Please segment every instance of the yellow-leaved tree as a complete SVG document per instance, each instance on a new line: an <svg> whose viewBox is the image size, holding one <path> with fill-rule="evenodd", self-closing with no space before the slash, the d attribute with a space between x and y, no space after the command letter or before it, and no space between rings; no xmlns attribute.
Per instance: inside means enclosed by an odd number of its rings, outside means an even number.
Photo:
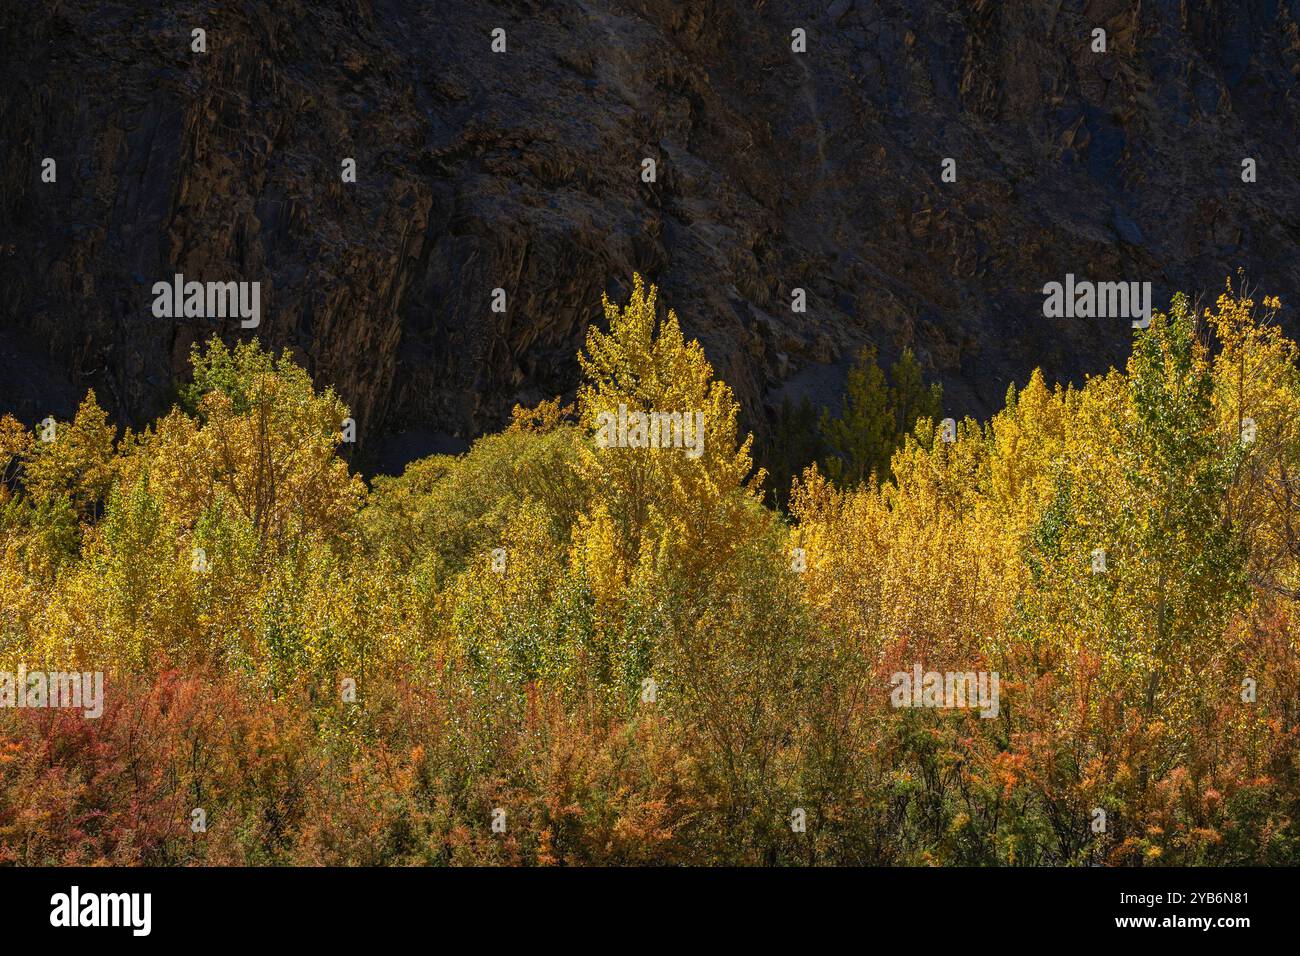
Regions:
<svg viewBox="0 0 1300 956"><path fill-rule="evenodd" d="M594 498L574 534L572 565L579 584L592 595L592 642L636 663L644 700L648 689L682 721L684 735L697 742L703 759L699 767L731 827L754 834L748 844L772 851L790 832L783 819L792 797L773 768L790 756L791 728L798 723L798 703L808 686L801 661L810 638L799 607L796 577L790 570L787 532L778 516L760 505L762 471L755 472L750 455L752 436L739 437L739 406L729 386L716 379L699 343L685 339L676 313L659 314L656 288L635 275L627 305L603 299L607 331L593 326L579 360L586 381L578 391L578 418L591 437L580 466ZM723 856L740 851L720 846Z"/></svg>

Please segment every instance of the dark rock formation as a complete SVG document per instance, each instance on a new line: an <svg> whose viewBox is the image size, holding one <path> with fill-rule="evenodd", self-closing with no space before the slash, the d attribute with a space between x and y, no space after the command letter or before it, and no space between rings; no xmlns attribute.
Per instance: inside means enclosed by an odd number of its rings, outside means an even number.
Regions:
<svg viewBox="0 0 1300 956"><path fill-rule="evenodd" d="M1127 320L1043 319L1041 286L1065 276L1154 282L1157 304L1179 287L1214 297L1224 276L1244 266L1252 283L1294 307L1300 288L1300 0L838 0L816 3L751 0L515 0L248 0L227 4L48 0L0 7L0 411L66 413L88 386L121 422L139 424L167 406L192 342L217 330L231 340L250 335L233 320L155 319L150 286L181 271L188 279L262 281L264 341L289 348L355 409L363 452L387 465L499 426L511 405L571 391L578 376L573 355L605 292L622 293L633 269L652 278L744 402L750 426L764 433L772 400L782 392L833 393L856 344L873 340L887 361L908 344L945 387L949 412L988 413L1035 365L1063 380L1124 360L1130 335ZM339 181L344 157L357 159L359 182ZM1258 161L1258 183L1241 182L1242 158ZM191 29L206 29L208 53L191 52ZM957 160L957 183L940 181L942 158ZM790 310L792 288L807 289L807 313ZM40 182L45 156L58 161L57 183ZM807 29L807 53L791 53L793 28ZM657 183L641 182L642 158L657 160ZM1108 53L1091 52L1094 27L1107 30ZM490 52L494 27L506 29L507 53ZM507 290L507 312L491 312L491 290Z"/></svg>

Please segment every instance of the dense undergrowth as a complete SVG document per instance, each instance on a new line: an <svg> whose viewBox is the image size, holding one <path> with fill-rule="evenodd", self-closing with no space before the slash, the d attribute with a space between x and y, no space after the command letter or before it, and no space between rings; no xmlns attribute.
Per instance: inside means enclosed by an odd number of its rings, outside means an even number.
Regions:
<svg viewBox="0 0 1300 956"><path fill-rule="evenodd" d="M22 864L1152 864L1300 863L1300 573L1300 373L1295 346L1271 324L1278 302L1256 304L1231 290L1201 315L1180 298L1135 337L1129 366L1066 389L1033 377L990 422L961 421L951 443L923 413L885 468L806 469L780 512L768 506L730 391L639 280L627 306L605 303L606 329L590 332L576 407L545 402L457 457L435 456L367 486L338 454L345 407L291 362L247 345L199 349L179 406L142 433L119 436L91 397L50 435L0 421L0 669L105 671L104 715L12 706L0 710L0 861ZM924 670L1000 673L999 713L892 706L891 674ZM598 422L619 408L703 412L704 451L597 447Z"/></svg>

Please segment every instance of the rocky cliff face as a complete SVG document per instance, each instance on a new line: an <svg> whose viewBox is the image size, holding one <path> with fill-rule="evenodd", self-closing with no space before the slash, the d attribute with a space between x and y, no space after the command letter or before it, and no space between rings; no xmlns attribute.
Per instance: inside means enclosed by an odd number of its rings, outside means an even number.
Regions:
<svg viewBox="0 0 1300 956"><path fill-rule="evenodd" d="M948 411L986 413L1036 365L1064 380L1123 361L1131 333L1126 319L1044 319L1042 286L1065 277L1152 282L1158 305L1176 288L1216 295L1223 277L1243 265L1252 283L1294 306L1300 289L1300 0L833 0L578 0L557 3L395 0L245 0L223 4L45 0L0 7L0 406L33 421L51 411L66 415L87 386L124 423L140 423L167 406L191 344L217 330L231 340L252 335L233 320L154 318L151 284L172 278L261 281L263 341L289 348L353 407L363 454L384 468L497 427L513 404L573 391L577 349L605 291L621 294L633 269L652 278L745 404L749 426L765 433L772 403L782 394L833 395L856 345L873 341L887 360L909 345L946 389ZM57 182L41 182L42 158L57 160ZM356 159L357 183L341 182L341 161ZM1242 183L1242 160L1257 161L1258 182ZM807 31L807 53L791 52L793 29ZM193 29L206 30L207 53L191 51ZM506 312L491 311L493 288L506 289ZM807 290L807 312L792 311L793 289ZM1106 30L1107 53L1092 52L1094 28ZM941 180L943 159L956 160L956 183ZM505 29L506 52L493 53L491 32ZM656 182L642 181L643 159L656 160Z"/></svg>

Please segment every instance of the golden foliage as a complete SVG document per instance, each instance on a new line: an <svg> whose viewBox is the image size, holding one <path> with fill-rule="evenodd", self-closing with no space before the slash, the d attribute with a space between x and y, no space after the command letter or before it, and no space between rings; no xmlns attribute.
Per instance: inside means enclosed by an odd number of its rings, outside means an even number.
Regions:
<svg viewBox="0 0 1300 956"><path fill-rule="evenodd" d="M0 418L0 664L108 670L112 716L86 734L58 715L0 715L0 859L20 861L455 863L870 863L1295 862L1300 844L1300 673L1296 602L1300 595L1300 374L1296 348L1272 322L1281 304L1229 291L1198 317L1181 297L1136 338L1129 364L1074 387L1050 386L1037 371L986 424L967 420L944 442L927 404L891 459L888 480L837 487L813 465L795 483L788 517L764 507L735 396L638 275L626 305L604 300L605 327L589 331L575 409L556 399L513 412L511 424L459 456L433 456L367 486L337 453L346 408L291 361L249 345L200 349L180 405L140 434L116 435L91 394L51 442ZM1001 674L998 715L892 707L891 674L923 669ZM703 447L612 447L597 440L608 416L699 412ZM174 824L200 787L218 822L201 845ZM1095 807L1113 814L1103 837L1088 828ZM509 833L492 834L489 816L508 807ZM881 472L877 442L857 470ZM793 808L806 812L806 832L790 827ZM132 816L122 806L138 797L150 811ZM908 394L930 401L911 376Z"/></svg>

